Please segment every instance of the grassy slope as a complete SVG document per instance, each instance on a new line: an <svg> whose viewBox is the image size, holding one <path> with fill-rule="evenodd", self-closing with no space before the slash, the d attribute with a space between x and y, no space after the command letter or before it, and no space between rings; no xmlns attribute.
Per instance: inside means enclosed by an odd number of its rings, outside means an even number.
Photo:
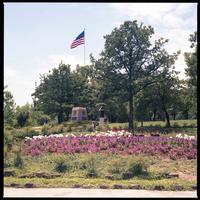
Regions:
<svg viewBox="0 0 200 200"><path fill-rule="evenodd" d="M128 188L129 185L134 184L139 184L146 189L153 189L155 185L164 185L165 189L168 190L174 189L171 186L176 183L184 185L185 190L190 190L192 185L196 185L196 179L191 179L186 177L195 177L197 168L196 160L173 160L160 158L149 156L115 156L110 155L106 156L100 155L93 155L96 164L95 168L98 174L98 178L86 178L87 169L81 169L83 163L87 165L88 160L90 159L90 155L84 154L78 154L73 156L64 154L60 155L50 154L52 155L48 155L33 157L23 157L25 165L25 168L20 170L21 169L14 168L16 171L16 177L4 177L4 184L17 183L23 186L26 183L34 183L38 187L71 187L75 184L85 185L89 185L97 188L101 185L108 185L111 189L114 184L120 184L124 185L124 188ZM148 167L149 176L145 178L135 177L129 180L122 180L121 178L114 180L109 180L104 178L106 174L111 174L110 171L111 169L115 168L117 163L123 163L120 169L126 169L130 160L139 159L137 158L141 158L145 160ZM60 158L71 164L71 169L65 173L61 173L61 177L53 179L35 178L18 178L19 175L41 171L45 171L49 173L56 173L55 164ZM178 178L167 179L159 175L166 172L178 172L188 176L181 176Z"/></svg>

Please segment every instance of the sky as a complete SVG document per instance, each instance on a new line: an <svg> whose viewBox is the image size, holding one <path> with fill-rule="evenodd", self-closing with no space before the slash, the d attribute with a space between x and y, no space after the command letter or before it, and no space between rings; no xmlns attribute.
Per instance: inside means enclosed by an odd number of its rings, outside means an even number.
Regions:
<svg viewBox="0 0 200 200"><path fill-rule="evenodd" d="M165 47L170 54L181 50L181 54L175 64L176 70L180 72L179 77L186 79L184 71L186 65L183 57L184 52L191 52L190 43L188 40L190 34L197 30L197 3L4 3L4 85L8 86L7 90L11 92L17 105L21 106L32 102L31 94L35 91L35 82L38 86L40 82L40 74L48 73L53 68L57 68L60 62L71 65L71 70L75 69L77 64L84 65L84 44L73 49L69 49L72 42L85 28L85 63L90 65L89 54L92 54L97 59L104 47L104 36L111 33L114 28L119 26L128 20L135 20L147 26L150 25L154 28L155 33L152 41L161 37L169 39L168 43Z"/></svg>

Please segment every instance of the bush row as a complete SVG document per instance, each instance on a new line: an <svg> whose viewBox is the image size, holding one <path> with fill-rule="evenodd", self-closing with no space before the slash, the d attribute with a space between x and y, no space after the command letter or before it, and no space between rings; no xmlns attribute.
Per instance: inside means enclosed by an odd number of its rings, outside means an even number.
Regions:
<svg viewBox="0 0 200 200"><path fill-rule="evenodd" d="M135 176L143 177L147 177L151 174L147 171L149 166L147 160L140 157L133 157L130 159L126 159L117 157L113 158L107 157L103 157L99 155L85 155L78 157L71 155L67 155L61 154L63 155L51 156L51 162L48 164L52 166L52 171L63 174L73 172L80 172L87 178L92 178L99 177L111 179L127 179L126 174L132 175L127 178L131 178ZM23 169L31 164L27 162L27 161L21 154L17 153L18 154L12 154L8 160L4 163L4 167L13 169L14 168ZM45 163L44 157L40 157L40 165Z"/></svg>

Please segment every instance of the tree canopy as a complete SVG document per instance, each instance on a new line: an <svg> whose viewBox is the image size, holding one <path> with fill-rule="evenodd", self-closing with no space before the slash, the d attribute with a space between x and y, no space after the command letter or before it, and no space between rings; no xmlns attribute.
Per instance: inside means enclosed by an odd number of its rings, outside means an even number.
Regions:
<svg viewBox="0 0 200 200"><path fill-rule="evenodd" d="M104 49L101 54L101 58L97 60L93 58L92 60L99 78L109 84L113 85L114 90L122 92L124 94L123 96L129 103L129 129L133 129L134 113L134 98L137 93L144 88L149 85L157 81L158 75L164 73L170 75L170 70L166 70L173 65L178 56L179 52L169 55L164 48L164 44L169 41L161 38L153 44L150 41L150 39L154 33L153 27L149 26L144 26L142 23L138 25L137 21L125 21L120 27L113 30L110 35L105 35L105 45Z"/></svg>
<svg viewBox="0 0 200 200"><path fill-rule="evenodd" d="M12 94L4 88L4 122L9 125L26 126L33 124L37 124L41 125L56 118L59 124L69 119L72 107L86 107L89 120L93 120L98 118L99 104L105 104L105 112L106 116L110 122L128 122L130 130L134 130L135 121L156 120L166 120L166 126L170 126L170 118L176 119L177 118L185 119L197 117L197 32L192 33L189 39L192 51L184 54L187 67L185 71L187 78L186 80L182 80L177 76L178 74L175 69L175 63L181 51L169 54L165 48L168 39L160 38L154 41L152 39L154 32L153 27L139 23L136 21L126 21L117 28L114 28L110 34L104 36L105 40L105 44L99 58L95 59L91 53L90 56L91 64L84 66L77 66L75 70L71 70L71 65L61 62L57 68L54 68L47 73L40 75L40 81L33 94L33 105L16 106Z"/></svg>

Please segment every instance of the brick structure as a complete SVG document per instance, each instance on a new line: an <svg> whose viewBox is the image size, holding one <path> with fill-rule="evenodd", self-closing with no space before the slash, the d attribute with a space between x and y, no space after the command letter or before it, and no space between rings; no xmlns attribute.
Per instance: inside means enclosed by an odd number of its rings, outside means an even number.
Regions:
<svg viewBox="0 0 200 200"><path fill-rule="evenodd" d="M86 108L82 107L74 107L73 109L72 107L71 120L74 121L79 121L88 120L87 112Z"/></svg>

